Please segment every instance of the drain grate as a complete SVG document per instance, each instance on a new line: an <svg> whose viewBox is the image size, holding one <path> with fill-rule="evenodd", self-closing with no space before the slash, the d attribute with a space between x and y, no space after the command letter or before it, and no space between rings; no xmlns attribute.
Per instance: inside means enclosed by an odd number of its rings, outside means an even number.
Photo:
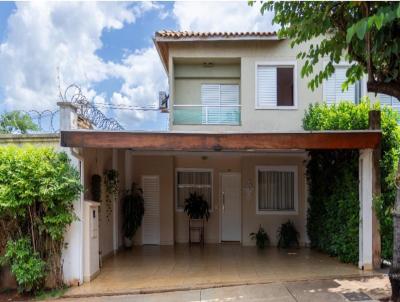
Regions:
<svg viewBox="0 0 400 302"><path fill-rule="evenodd" d="M372 298L366 294L362 292L351 292L347 293L343 293L342 295L349 301L372 301Z"/></svg>

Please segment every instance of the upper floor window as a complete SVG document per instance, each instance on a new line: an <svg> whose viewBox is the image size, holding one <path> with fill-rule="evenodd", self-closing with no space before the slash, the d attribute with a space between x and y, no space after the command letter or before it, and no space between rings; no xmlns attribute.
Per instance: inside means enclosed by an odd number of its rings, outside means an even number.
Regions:
<svg viewBox="0 0 400 302"><path fill-rule="evenodd" d="M202 124L217 124L238 125L240 122L239 88L239 85L235 84L202 84L201 87L202 119Z"/></svg>
<svg viewBox="0 0 400 302"><path fill-rule="evenodd" d="M277 64L270 63L266 64L256 64L256 109L291 109L296 108L296 97L295 64Z"/></svg>
<svg viewBox="0 0 400 302"><path fill-rule="evenodd" d="M361 82L359 81L354 84L350 84L347 90L342 91L342 85L346 79L346 73L349 66L347 65L339 65L335 67L335 71L330 78L324 81L323 85L323 89L324 101L329 104L336 104L342 101L350 101L356 103L358 102L361 96Z"/></svg>

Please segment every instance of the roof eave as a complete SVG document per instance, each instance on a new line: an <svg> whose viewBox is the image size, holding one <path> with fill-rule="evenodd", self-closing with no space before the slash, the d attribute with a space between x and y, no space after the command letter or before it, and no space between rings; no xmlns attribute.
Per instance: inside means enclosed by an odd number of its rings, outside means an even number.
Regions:
<svg viewBox="0 0 400 302"><path fill-rule="evenodd" d="M159 41L158 42L157 37L153 37L152 39L155 46L158 54L160 58L165 71L168 76L168 61L166 61L164 57L160 48Z"/></svg>

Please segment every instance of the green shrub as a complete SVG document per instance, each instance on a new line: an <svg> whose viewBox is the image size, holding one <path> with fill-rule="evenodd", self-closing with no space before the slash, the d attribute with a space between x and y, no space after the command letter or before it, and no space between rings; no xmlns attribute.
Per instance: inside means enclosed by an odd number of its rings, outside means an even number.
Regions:
<svg viewBox="0 0 400 302"><path fill-rule="evenodd" d="M38 253L32 250L30 239L25 237L15 241L9 240L6 247L5 255L0 260L0 262L10 265L11 271L15 277L18 284L18 289L20 292L27 291L35 291L43 284L45 275L45 267L46 263L41 259Z"/></svg>
<svg viewBox="0 0 400 302"><path fill-rule="evenodd" d="M313 150L309 152L310 158L307 165L307 175L309 183L309 201L308 222L307 227L312 246L318 248L338 257L343 261L356 263L358 259L359 198L358 185L358 150L337 150L333 151L321 150ZM381 159L380 163L382 196L375 199L375 208L379 220L382 246L382 258L391 260L393 235L392 212L396 195L395 178L400 147L400 131L397 122L400 116L390 108L382 107L377 103L372 105L366 98L358 105L348 102L342 102L337 105L329 105L322 103L311 105L306 112L303 121L303 129L308 130L357 130L368 129L368 112L372 109L381 109L382 124Z"/></svg>
<svg viewBox="0 0 400 302"><path fill-rule="evenodd" d="M0 151L0 222L0 237L2 243L12 241L19 242L18 239L29 238L28 242L31 244L33 259L38 257L46 263L45 272L47 277L50 273L54 286L62 286L62 279L61 253L64 245L64 235L68 227L75 219L73 208L73 203L79 195L81 187L79 174L71 164L66 154L55 152L53 148L26 146L22 147L12 146L1 146ZM0 246L0 255L4 253L4 246ZM40 267L34 260L31 266ZM20 284L24 286L24 281Z"/></svg>
<svg viewBox="0 0 400 302"><path fill-rule="evenodd" d="M287 222L282 224L279 228L277 233L278 237L278 247L283 248L299 247L299 243L298 239L299 237L299 233L296 228L293 222L289 220Z"/></svg>
<svg viewBox="0 0 400 302"><path fill-rule="evenodd" d="M255 233L253 232L249 234L251 240L256 240L256 246L260 249L264 249L269 243L269 239L268 235L265 231L260 224L258 231Z"/></svg>

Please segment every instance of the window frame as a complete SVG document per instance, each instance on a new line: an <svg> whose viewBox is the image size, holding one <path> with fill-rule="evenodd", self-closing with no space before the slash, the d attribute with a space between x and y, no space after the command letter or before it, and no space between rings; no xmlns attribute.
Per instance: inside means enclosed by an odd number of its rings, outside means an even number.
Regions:
<svg viewBox="0 0 400 302"><path fill-rule="evenodd" d="M210 213L213 212L213 204L214 184L213 186L214 181L213 176L214 172L213 169L209 168L176 168L175 171L175 211L178 212L184 212L184 207L180 208L178 206L178 173L181 172L210 172L211 174L211 185L210 183L211 193L210 207L209 209Z"/></svg>
<svg viewBox="0 0 400 302"><path fill-rule="evenodd" d="M286 61L257 61L255 64L255 109L258 110L298 110L298 98L297 67L297 61L293 60ZM274 106L260 106L258 103L258 75L257 77L258 71L258 66L263 66L278 67L276 68L283 67L293 67L293 106L278 106L277 104Z"/></svg>
<svg viewBox="0 0 400 302"><path fill-rule="evenodd" d="M263 165L259 166L256 166L255 171L255 190L256 196L255 200L256 210L256 215L298 215L299 193L299 180L298 175L299 167L296 165ZM258 177L259 171L269 171L290 172L294 172L294 210L283 210L285 211L277 210L260 210L259 205L259 188Z"/></svg>

